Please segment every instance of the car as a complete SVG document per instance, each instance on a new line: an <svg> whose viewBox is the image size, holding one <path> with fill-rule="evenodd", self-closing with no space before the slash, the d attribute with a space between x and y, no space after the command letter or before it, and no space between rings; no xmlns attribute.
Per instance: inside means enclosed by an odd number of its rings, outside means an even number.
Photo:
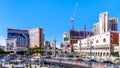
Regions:
<svg viewBox="0 0 120 68"><path fill-rule="evenodd" d="M37 59L33 58L31 58L30 61L33 62L37 61Z"/></svg>
<svg viewBox="0 0 120 68"><path fill-rule="evenodd" d="M44 64L44 60L42 58L39 62L40 64Z"/></svg>
<svg viewBox="0 0 120 68"><path fill-rule="evenodd" d="M46 56L46 58L50 59L52 57L50 56Z"/></svg>
<svg viewBox="0 0 120 68"><path fill-rule="evenodd" d="M97 61L93 59L89 59L89 60L86 61L88 62L97 62Z"/></svg>
<svg viewBox="0 0 120 68"><path fill-rule="evenodd" d="M16 62L20 62L25 61L21 58L17 58L16 61Z"/></svg>
<svg viewBox="0 0 120 68"><path fill-rule="evenodd" d="M106 63L113 64L111 61L103 61L103 63Z"/></svg>
<svg viewBox="0 0 120 68"><path fill-rule="evenodd" d="M66 59L69 61L73 61L73 59L71 58Z"/></svg>
<svg viewBox="0 0 120 68"><path fill-rule="evenodd" d="M84 60L80 58L76 58L75 61L82 61Z"/></svg>

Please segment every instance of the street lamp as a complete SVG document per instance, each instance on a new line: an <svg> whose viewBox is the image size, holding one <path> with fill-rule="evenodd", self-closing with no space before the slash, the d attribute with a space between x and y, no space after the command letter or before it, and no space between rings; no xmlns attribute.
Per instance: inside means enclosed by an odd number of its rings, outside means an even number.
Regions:
<svg viewBox="0 0 120 68"><path fill-rule="evenodd" d="M89 35L87 38L87 43L89 47L90 51L90 56L89 67L92 68L91 58L92 50L91 41Z"/></svg>
<svg viewBox="0 0 120 68"><path fill-rule="evenodd" d="M79 45L79 54L81 51L81 46L82 44L80 40Z"/></svg>

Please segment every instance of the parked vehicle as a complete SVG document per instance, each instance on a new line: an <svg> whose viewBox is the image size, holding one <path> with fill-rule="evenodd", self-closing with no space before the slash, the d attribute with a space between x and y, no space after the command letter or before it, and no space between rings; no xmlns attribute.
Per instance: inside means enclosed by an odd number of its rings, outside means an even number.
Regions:
<svg viewBox="0 0 120 68"><path fill-rule="evenodd" d="M82 61L84 60L80 58L76 58L75 61Z"/></svg>
<svg viewBox="0 0 120 68"><path fill-rule="evenodd" d="M97 62L97 61L93 59L90 59L86 62Z"/></svg>
<svg viewBox="0 0 120 68"><path fill-rule="evenodd" d="M103 61L103 63L106 63L113 64L111 61Z"/></svg>
<svg viewBox="0 0 120 68"><path fill-rule="evenodd" d="M37 59L35 58L31 58L30 61L33 62L37 61Z"/></svg>

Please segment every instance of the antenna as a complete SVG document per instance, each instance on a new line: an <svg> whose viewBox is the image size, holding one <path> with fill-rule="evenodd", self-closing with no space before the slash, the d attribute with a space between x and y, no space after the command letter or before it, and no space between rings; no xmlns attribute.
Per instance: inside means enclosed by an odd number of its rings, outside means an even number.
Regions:
<svg viewBox="0 0 120 68"><path fill-rule="evenodd" d="M78 7L78 3L76 3L76 6L74 10L73 17L71 17L72 29L73 31L74 29L74 21L76 14L77 9Z"/></svg>
<svg viewBox="0 0 120 68"><path fill-rule="evenodd" d="M86 30L86 23L84 22L81 23L84 25L84 30Z"/></svg>
<svg viewBox="0 0 120 68"><path fill-rule="evenodd" d="M86 30L86 24L84 22L84 30Z"/></svg>

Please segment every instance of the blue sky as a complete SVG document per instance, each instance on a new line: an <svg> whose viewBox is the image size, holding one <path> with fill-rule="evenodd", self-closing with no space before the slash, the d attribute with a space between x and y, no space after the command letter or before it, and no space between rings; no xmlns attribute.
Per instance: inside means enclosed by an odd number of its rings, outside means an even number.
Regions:
<svg viewBox="0 0 120 68"><path fill-rule="evenodd" d="M45 40L47 40L51 41L56 38L57 40L57 45L59 45L61 43L62 39L62 34L67 31L68 33L71 28L71 25L70 20L71 16L73 16L74 9L77 1L78 3L78 8L76 13L75 22L75 29L83 29L84 23L86 24L87 28L87 30L92 30L93 24L97 22L98 22L99 17L99 13L106 11L110 12L109 13L109 17L116 17L120 18L120 8L119 10L120 4L120 0L0 0L0 45L5 45L5 43L3 42L6 37L7 28L25 29L30 29L38 27L42 27L44 31L45 36Z"/></svg>

